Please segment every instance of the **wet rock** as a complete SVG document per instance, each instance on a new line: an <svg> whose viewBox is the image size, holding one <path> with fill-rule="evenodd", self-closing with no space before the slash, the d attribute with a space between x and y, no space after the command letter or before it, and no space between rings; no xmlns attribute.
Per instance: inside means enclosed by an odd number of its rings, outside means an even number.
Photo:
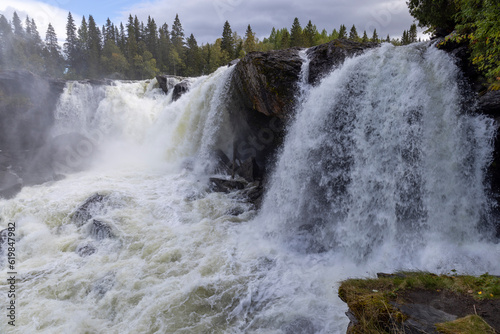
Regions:
<svg viewBox="0 0 500 334"><path fill-rule="evenodd" d="M8 229L4 229L0 231L0 254L4 253L3 252L6 248L7 243L8 239Z"/></svg>
<svg viewBox="0 0 500 334"><path fill-rule="evenodd" d="M245 104L245 107L249 110L253 110L268 116L276 116L280 118L286 118L293 110L297 83L301 69L302 61L298 53L299 49L288 49L266 52L253 52L248 54L236 64L232 84L235 88L237 93L243 97L240 101Z"/></svg>
<svg viewBox="0 0 500 334"><path fill-rule="evenodd" d="M96 280L92 286L92 291L101 297L105 295L106 293L112 289L115 283L116 278L115 277L115 273L111 272L109 272L103 277L97 280Z"/></svg>
<svg viewBox="0 0 500 334"><path fill-rule="evenodd" d="M189 91L190 85L189 81L185 80L182 81L174 86L173 94L172 96L172 100L175 101L179 99L182 95L188 91Z"/></svg>
<svg viewBox="0 0 500 334"><path fill-rule="evenodd" d="M37 171L33 174L33 167L42 147L47 144L50 137L50 130L55 120L53 112L59 97L64 87L65 81L45 79L28 71L18 70L0 70L0 151L1 157L0 162L1 166L10 166L11 171L18 175L24 181L13 187L0 183L0 187L7 191L7 197L12 197L20 190L20 186L28 184L37 184L45 182L52 174L50 170Z"/></svg>
<svg viewBox="0 0 500 334"><path fill-rule="evenodd" d="M21 189L23 185L23 180L15 173L11 170L6 170L4 171L0 171L0 197L6 198L8 199L14 197Z"/></svg>
<svg viewBox="0 0 500 334"><path fill-rule="evenodd" d="M244 189L246 184L244 182L236 180L231 180L216 178L210 178L209 181L209 187L211 191L228 193L233 191L240 190Z"/></svg>
<svg viewBox="0 0 500 334"><path fill-rule="evenodd" d="M239 207L234 207L236 208L232 208L225 213L227 215L237 216L244 213L246 211L243 208Z"/></svg>
<svg viewBox="0 0 500 334"><path fill-rule="evenodd" d="M259 167L254 157L249 157L248 159L241 163L241 165L236 168L236 173L243 178L249 182L252 182L256 180L261 178L260 168Z"/></svg>
<svg viewBox="0 0 500 334"><path fill-rule="evenodd" d="M228 175L232 175L233 171L233 165L228 157L222 150L218 149L212 152L212 158L215 162L215 168L214 173L219 174Z"/></svg>
<svg viewBox="0 0 500 334"><path fill-rule="evenodd" d="M405 304L405 305L394 303L390 303L394 306L399 309L409 317L404 323L404 333L438 333L435 328L435 324L450 321L457 319L457 316L445 312L437 309L429 305L417 304Z"/></svg>
<svg viewBox="0 0 500 334"><path fill-rule="evenodd" d="M93 254L97 251L96 247L92 244L88 243L88 244L81 245L77 247L76 252L79 256L84 257L89 256Z"/></svg>
<svg viewBox="0 0 500 334"><path fill-rule="evenodd" d="M479 97L478 102L478 110L479 112L497 117L500 116L500 90L496 91L488 91L483 95Z"/></svg>
<svg viewBox="0 0 500 334"><path fill-rule="evenodd" d="M105 203L107 196L101 195L97 193L90 197L72 214L71 218L72 222L79 226L83 226L87 221L100 212L104 209Z"/></svg>
<svg viewBox="0 0 500 334"><path fill-rule="evenodd" d="M97 220L94 219L90 227L90 236L97 240L101 240L114 237L111 227L108 224L101 221Z"/></svg>
<svg viewBox="0 0 500 334"><path fill-rule="evenodd" d="M341 65L346 59L362 53L367 49L375 47L379 45L378 43L360 43L344 39L338 39L331 42L312 47L307 50L307 54L310 60L309 69L308 83L313 84L313 85L318 83L322 77L329 73L335 68Z"/></svg>
<svg viewBox="0 0 500 334"><path fill-rule="evenodd" d="M299 318L295 320L284 326L283 329L284 333L289 334L312 334L316 333L316 330L314 324L309 319L303 318Z"/></svg>
<svg viewBox="0 0 500 334"><path fill-rule="evenodd" d="M156 79L160 88L166 93L168 93L169 89L167 82L167 78L168 77L159 75L155 77L157 78Z"/></svg>

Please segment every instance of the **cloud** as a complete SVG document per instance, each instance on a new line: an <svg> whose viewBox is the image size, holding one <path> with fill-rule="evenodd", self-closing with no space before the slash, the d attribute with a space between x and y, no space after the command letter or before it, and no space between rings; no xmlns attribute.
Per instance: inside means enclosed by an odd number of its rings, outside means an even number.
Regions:
<svg viewBox="0 0 500 334"><path fill-rule="evenodd" d="M36 1L2 0L0 4L0 14L4 15L8 20L12 20L13 14L16 11L24 26L25 21L27 14L32 19L34 19L41 37L44 41L49 22L51 23L55 30L60 44L64 43L66 36L66 26L68 11L62 9L56 6ZM54 5L58 5L55 1Z"/></svg>
<svg viewBox="0 0 500 334"><path fill-rule="evenodd" d="M199 43L211 43L221 36L224 22L228 20L233 31L243 36L249 23L256 35L260 38L269 36L272 27L278 28L291 27L294 18L298 17L303 28L310 19L320 31L324 28L330 33L334 28L338 30L341 24L345 24L349 29L354 23L360 35L365 29L370 37L375 27L380 37L389 34L393 37L401 36L403 30L408 30L413 21L408 12L405 0L319 0L306 2L302 0L252 0L213 0L209 1L189 0L184 0L180 2L158 0L144 2L125 8L119 20L126 21L129 14L136 15L142 21L146 21L149 14L154 18L157 24L162 24L166 22L170 26L178 13L186 35L193 33Z"/></svg>

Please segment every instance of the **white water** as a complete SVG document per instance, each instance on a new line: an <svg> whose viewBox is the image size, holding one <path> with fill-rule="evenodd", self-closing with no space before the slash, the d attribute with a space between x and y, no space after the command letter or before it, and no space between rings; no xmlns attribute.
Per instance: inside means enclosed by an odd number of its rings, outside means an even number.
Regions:
<svg viewBox="0 0 500 334"><path fill-rule="evenodd" d="M314 88L304 87L295 122L291 125L261 212L257 214L235 194L209 193L205 173L211 148L222 145L216 133L229 134L224 98L232 68L222 68L210 76L193 80L190 92L173 103L149 82L117 82L111 86L93 87L77 83L69 84L60 101L54 135L77 131L91 139L95 152L77 152L83 158L93 157L89 170L68 175L65 180L25 188L14 199L0 201L1 222L17 222L17 320L15 329L0 321L0 332L25 333L343 333L347 326L346 307L337 297L338 281L353 276L373 276L376 272L409 269L466 273L500 273L500 245L483 240L477 228L487 215L489 203L482 185L485 167L490 158L493 123L489 119L462 113L455 65L444 53L420 45L397 48L386 45L348 61ZM106 208L94 217L110 225L116 237L99 241L90 238L88 224L78 228L70 219L71 213L94 193L110 195ZM76 250L92 243L98 252L83 258ZM236 217L227 213L236 207L245 212ZM7 286L2 278L0 295L5 299Z"/></svg>

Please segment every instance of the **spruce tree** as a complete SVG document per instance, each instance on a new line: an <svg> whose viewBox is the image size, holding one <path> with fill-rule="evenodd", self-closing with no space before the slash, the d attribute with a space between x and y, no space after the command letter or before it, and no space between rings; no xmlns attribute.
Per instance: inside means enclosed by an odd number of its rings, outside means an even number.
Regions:
<svg viewBox="0 0 500 334"><path fill-rule="evenodd" d="M308 23L304 29L303 33L304 41L304 46L309 47L313 46L315 44L314 41L317 31L317 30L312 24L312 23L310 19Z"/></svg>
<svg viewBox="0 0 500 334"><path fill-rule="evenodd" d="M338 38L340 39L344 39L347 38L347 31L346 26L342 24L340 27L339 31L338 35L339 34Z"/></svg>
<svg viewBox="0 0 500 334"><path fill-rule="evenodd" d="M295 17L290 31L290 46L293 47L297 46L299 47L304 46L303 34L301 26L299 21L297 17Z"/></svg>
<svg viewBox="0 0 500 334"><path fill-rule="evenodd" d="M339 38L339 32L335 29L334 28L329 38L330 40L334 40Z"/></svg>
<svg viewBox="0 0 500 334"><path fill-rule="evenodd" d="M187 40L186 59L186 70L185 75L190 76L196 76L201 74L201 70L202 68L200 51L196 39L192 33Z"/></svg>
<svg viewBox="0 0 500 334"><path fill-rule="evenodd" d="M243 48L247 54L248 53L256 50L255 34L253 32L250 25L248 25L245 35L245 41L243 47Z"/></svg>
<svg viewBox="0 0 500 334"><path fill-rule="evenodd" d="M410 27L408 34L408 37L409 43L413 43L417 42L417 28L416 24L412 24Z"/></svg>
<svg viewBox="0 0 500 334"><path fill-rule="evenodd" d="M281 49L285 49L290 47L290 34L286 28L284 28L282 29L281 38Z"/></svg>
<svg viewBox="0 0 500 334"><path fill-rule="evenodd" d="M359 41L359 36L357 32L357 30L354 24L353 25L351 29L349 34L349 38L347 39L354 41Z"/></svg>
<svg viewBox="0 0 500 334"><path fill-rule="evenodd" d="M69 11L68 15L66 27L66 41L63 46L63 50L66 56L68 68L70 74L75 74L76 69L77 65L78 55L78 44L77 31L75 23L71 13Z"/></svg>
<svg viewBox="0 0 500 334"><path fill-rule="evenodd" d="M367 35L366 30L365 30L363 34L362 41L364 43L369 42L369 39Z"/></svg>
<svg viewBox="0 0 500 334"><path fill-rule="evenodd" d="M88 49L89 73L90 77L95 78L99 76L100 72L100 61L102 49L102 40L101 33L99 28L96 24L94 19L92 15L89 15L88 22Z"/></svg>
<svg viewBox="0 0 500 334"><path fill-rule="evenodd" d="M377 33L375 28L372 36L371 41L377 43L379 42L379 38Z"/></svg>
<svg viewBox="0 0 500 334"><path fill-rule="evenodd" d="M57 36L53 27L50 22L46 33L45 44L45 56L46 74L53 77L58 77L62 76L64 69L64 65L63 58L61 54L61 49L58 43Z"/></svg>
<svg viewBox="0 0 500 334"><path fill-rule="evenodd" d="M14 34L19 37L23 37L25 32L22 26L22 24L17 12L14 12L13 15L12 23L14 28Z"/></svg>
<svg viewBox="0 0 500 334"><path fill-rule="evenodd" d="M222 52L226 52L229 58L232 58L235 52L235 44L234 46L235 41L233 39L233 34L230 25L228 21L225 21L223 28L222 38L221 43L221 50Z"/></svg>

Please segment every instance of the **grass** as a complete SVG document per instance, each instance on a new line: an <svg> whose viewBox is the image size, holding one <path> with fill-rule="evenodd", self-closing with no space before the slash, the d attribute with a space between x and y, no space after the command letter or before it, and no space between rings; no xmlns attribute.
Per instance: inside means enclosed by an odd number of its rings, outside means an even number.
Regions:
<svg viewBox="0 0 500 334"><path fill-rule="evenodd" d="M425 272L401 272L391 275L381 275L375 279L349 279L342 282L339 288L339 297L348 304L350 310L359 322L355 325L349 328L349 333L403 333L403 324L407 317L397 309L391 305L391 302L404 303L401 296L402 292L414 290L449 291L459 294L472 296L475 300L494 299L500 299L500 278L487 273L478 277L472 276L459 276L454 272L448 275L437 275ZM471 326L478 329L478 333L491 333L483 330L487 324L477 316L460 319L440 325L444 333L461 333L453 330L454 326ZM470 330L463 333L476 333Z"/></svg>
<svg viewBox="0 0 500 334"><path fill-rule="evenodd" d="M482 318L477 315L471 315L458 319L454 321L436 324L436 328L440 333L447 334L495 334L495 330L485 322Z"/></svg>

